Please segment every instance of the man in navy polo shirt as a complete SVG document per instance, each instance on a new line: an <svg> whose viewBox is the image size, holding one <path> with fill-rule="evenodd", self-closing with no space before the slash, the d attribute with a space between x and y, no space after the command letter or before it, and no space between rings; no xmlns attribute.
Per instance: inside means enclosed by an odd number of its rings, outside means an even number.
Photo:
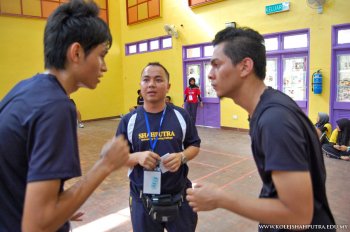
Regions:
<svg viewBox="0 0 350 232"><path fill-rule="evenodd" d="M130 158L128 162L130 185L130 207L133 230L139 232L161 232L166 228L168 232L194 232L197 224L197 214L193 212L185 198L185 189L192 186L188 176L188 167L186 162L196 157L199 151L200 140L193 122L187 112L182 108L165 103L165 97L170 87L169 80L169 74L165 67L159 63L150 63L142 70L141 83L141 93L144 99L144 105L123 117L117 131L117 135L122 134L128 138L130 149Z"/></svg>
<svg viewBox="0 0 350 232"><path fill-rule="evenodd" d="M45 72L23 81L18 84L5 96L0 105L0 232L7 232L70 231L68 220L81 214L74 214L102 181L113 171L124 165L128 158L128 146L126 140L122 137L114 138L105 144L101 152L101 157L87 174L68 189L64 189L64 181L81 175L78 147L76 123L77 119L76 108L69 98L70 94L78 90L81 85L91 89L96 88L100 78L107 69L104 58L111 45L112 39L109 29L105 22L98 17L99 8L93 1L71 0L70 2L60 5L48 19L44 34Z"/></svg>

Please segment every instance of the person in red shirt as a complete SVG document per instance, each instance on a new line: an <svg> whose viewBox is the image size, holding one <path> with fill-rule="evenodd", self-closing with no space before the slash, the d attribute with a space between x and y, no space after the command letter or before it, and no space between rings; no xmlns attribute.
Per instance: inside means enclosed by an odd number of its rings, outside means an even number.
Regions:
<svg viewBox="0 0 350 232"><path fill-rule="evenodd" d="M194 123L195 124L196 123L196 119L198 103L200 102L200 106L203 107L203 103L202 103L200 95L200 91L199 87L195 84L195 77L194 79L193 77L189 79L189 85L190 86L186 87L184 94L185 94L185 100L184 98L185 105L184 103L185 108L188 112Z"/></svg>

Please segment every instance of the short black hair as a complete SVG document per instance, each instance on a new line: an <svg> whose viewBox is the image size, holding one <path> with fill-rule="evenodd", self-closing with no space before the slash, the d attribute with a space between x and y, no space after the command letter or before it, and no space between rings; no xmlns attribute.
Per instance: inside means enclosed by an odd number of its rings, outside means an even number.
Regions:
<svg viewBox="0 0 350 232"><path fill-rule="evenodd" d="M44 46L45 68L50 68L65 69L67 48L73 43L78 42L83 48L86 56L96 47L100 44L105 43L110 47L112 43L112 37L108 26L99 16L99 8L93 1L75 0L70 0L70 1L59 6L48 18L44 34Z"/></svg>
<svg viewBox="0 0 350 232"><path fill-rule="evenodd" d="M254 63L254 70L259 79L264 80L266 73L266 51L264 43L264 38L256 31L250 28L245 27L239 28L229 27L220 31L216 34L214 39L211 43L215 46L221 43L225 43L224 47L224 51L225 55L229 57L233 65L237 64L245 58L248 57L252 59Z"/></svg>
<svg viewBox="0 0 350 232"><path fill-rule="evenodd" d="M170 75L168 71L163 65L158 62L151 62L147 64L143 69L141 73L141 77L146 67L151 66L156 66L160 67L165 71L168 82L170 82Z"/></svg>

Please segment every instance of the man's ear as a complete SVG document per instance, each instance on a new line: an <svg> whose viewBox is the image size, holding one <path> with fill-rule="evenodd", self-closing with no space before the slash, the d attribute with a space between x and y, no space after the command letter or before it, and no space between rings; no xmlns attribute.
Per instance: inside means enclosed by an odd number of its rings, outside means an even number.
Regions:
<svg viewBox="0 0 350 232"><path fill-rule="evenodd" d="M169 92L171 85L172 84L168 83L167 94Z"/></svg>
<svg viewBox="0 0 350 232"><path fill-rule="evenodd" d="M83 56L82 49L81 45L79 43L75 42L70 45L67 50L67 57L68 61L75 63L79 62L80 58Z"/></svg>
<svg viewBox="0 0 350 232"><path fill-rule="evenodd" d="M240 68L242 77L243 76L247 76L253 71L254 67L254 62L251 58L247 57L243 59L240 63L241 67Z"/></svg>

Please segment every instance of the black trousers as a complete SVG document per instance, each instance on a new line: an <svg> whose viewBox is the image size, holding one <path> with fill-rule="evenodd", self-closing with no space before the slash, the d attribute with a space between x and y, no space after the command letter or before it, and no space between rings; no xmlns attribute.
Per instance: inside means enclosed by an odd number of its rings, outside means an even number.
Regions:
<svg viewBox="0 0 350 232"><path fill-rule="evenodd" d="M185 104L185 108L189 114L192 119L194 123L195 126L196 123L196 119L197 113L198 103L192 103L186 102Z"/></svg>

